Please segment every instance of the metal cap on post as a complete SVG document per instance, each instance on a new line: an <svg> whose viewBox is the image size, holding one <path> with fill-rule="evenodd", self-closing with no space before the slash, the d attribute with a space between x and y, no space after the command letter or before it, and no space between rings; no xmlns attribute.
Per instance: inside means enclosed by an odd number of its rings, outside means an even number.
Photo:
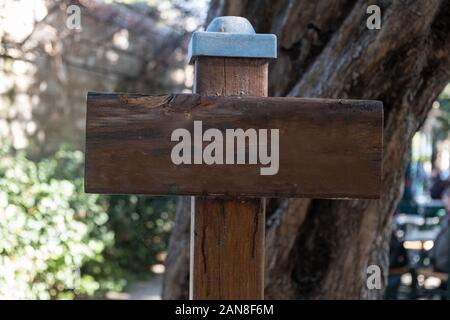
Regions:
<svg viewBox="0 0 450 320"><path fill-rule="evenodd" d="M201 56L233 57L250 58L277 58L277 37L273 34L257 34L249 21L243 17L231 16L224 16L213 19L207 28L205 32L194 32L190 41L188 49L188 60L190 64L193 64L196 57Z"/></svg>

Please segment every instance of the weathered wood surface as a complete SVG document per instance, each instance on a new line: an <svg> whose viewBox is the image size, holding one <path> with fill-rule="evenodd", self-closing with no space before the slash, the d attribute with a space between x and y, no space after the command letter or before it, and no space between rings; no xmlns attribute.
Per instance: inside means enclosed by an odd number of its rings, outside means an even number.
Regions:
<svg viewBox="0 0 450 320"><path fill-rule="evenodd" d="M264 257L265 203L264 199L232 199L210 198L196 198L192 203L192 224L191 246L192 250L191 257L192 268L191 281L191 298L196 300L213 299L229 300L234 299L243 300L264 299Z"/></svg>
<svg viewBox="0 0 450 320"><path fill-rule="evenodd" d="M259 300L264 299L265 226L265 212L266 202L264 198L227 199L218 197L191 197L191 216L190 277L190 298L195 300L208 299L221 299ZM245 96L257 96L266 97L268 93L268 61L264 59L241 58L199 57L195 62L194 92L205 96L230 96L234 95Z"/></svg>
<svg viewBox="0 0 450 320"><path fill-rule="evenodd" d="M89 93L87 102L86 165L86 192L115 194L194 195L257 196L335 198L375 198L379 196L381 167L383 114L381 102L375 101L328 100L322 99L201 96L197 94L181 94L154 96L142 95ZM280 129L279 173L267 176L260 175L261 164L185 165L174 165L170 158L172 147L177 143L171 141L171 133L177 128L187 128L192 134L194 120L202 120L204 131L209 128L217 128L223 132L227 129Z"/></svg>

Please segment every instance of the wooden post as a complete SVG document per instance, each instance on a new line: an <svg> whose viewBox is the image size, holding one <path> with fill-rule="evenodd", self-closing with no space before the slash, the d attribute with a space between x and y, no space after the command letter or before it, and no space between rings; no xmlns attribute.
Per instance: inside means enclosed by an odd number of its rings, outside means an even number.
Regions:
<svg viewBox="0 0 450 320"><path fill-rule="evenodd" d="M191 210L190 299L198 300L209 299L229 300L234 299L264 299L264 247L265 225L265 199L207 198L192 197ZM268 59L254 58L198 57L195 61L195 69L194 92L202 95L219 96L261 96L266 97L268 93ZM220 25L222 31L227 26Z"/></svg>
<svg viewBox="0 0 450 320"><path fill-rule="evenodd" d="M269 34L256 34L251 25L246 19L238 17L221 17L213 20L205 32L194 32L189 47L190 62L195 64L195 94L148 95L132 94L89 93L87 101L85 191L89 192L115 194L189 195L198 197L192 199L192 206L190 295L191 299L263 299L265 207L264 199L254 197L379 198L382 149L383 107L381 101L335 100L267 97L268 59L276 57L276 36ZM268 149L267 135L262 141L246 136L268 131L275 134L270 138L271 167L261 167L267 164L263 153L258 153L259 163L255 162L256 150ZM215 129L214 143L201 134L203 121L206 128ZM235 134L223 144L223 132ZM227 144L239 135L240 143ZM213 154L214 162L202 162ZM193 147L191 132L193 128Z"/></svg>

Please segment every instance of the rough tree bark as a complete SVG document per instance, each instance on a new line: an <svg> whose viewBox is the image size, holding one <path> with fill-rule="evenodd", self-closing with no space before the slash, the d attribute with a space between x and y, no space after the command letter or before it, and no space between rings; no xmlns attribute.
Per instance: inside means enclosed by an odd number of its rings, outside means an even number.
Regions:
<svg viewBox="0 0 450 320"><path fill-rule="evenodd" d="M267 210L265 296L270 299L374 299L382 297L382 290L366 290L366 266L373 264L380 265L386 278L388 258L387 228L399 198L412 136L424 121L432 103L450 78L450 2L445 0L402 0L386 1L326 0L234 1L212 0L208 19L221 15L235 15L247 17L253 24L257 32L278 34L279 57L270 67L270 95L335 98L374 99L383 101L385 108L385 124L382 195L380 200L355 200L273 199L269 201ZM163 297L170 299L187 298L189 209L185 202L180 202L177 219L169 248ZM368 30L366 8L373 3L381 7L382 21L381 30Z"/></svg>

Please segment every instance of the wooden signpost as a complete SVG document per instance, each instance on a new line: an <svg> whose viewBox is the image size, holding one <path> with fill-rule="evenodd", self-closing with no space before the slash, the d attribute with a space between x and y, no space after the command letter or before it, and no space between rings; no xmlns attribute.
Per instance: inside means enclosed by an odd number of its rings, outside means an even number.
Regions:
<svg viewBox="0 0 450 320"><path fill-rule="evenodd" d="M190 46L190 60L195 66L194 94L176 94L155 96L130 94L89 93L87 103L86 161L85 184L86 192L117 194L192 195L191 216L191 274L190 295L192 299L263 299L265 206L264 197L365 198L379 197L382 150L383 110L382 103L377 101L282 98L267 97L268 71L268 59L276 58L276 39L274 35L256 34L248 21L238 17L221 17L212 21L206 32L194 32Z"/></svg>

